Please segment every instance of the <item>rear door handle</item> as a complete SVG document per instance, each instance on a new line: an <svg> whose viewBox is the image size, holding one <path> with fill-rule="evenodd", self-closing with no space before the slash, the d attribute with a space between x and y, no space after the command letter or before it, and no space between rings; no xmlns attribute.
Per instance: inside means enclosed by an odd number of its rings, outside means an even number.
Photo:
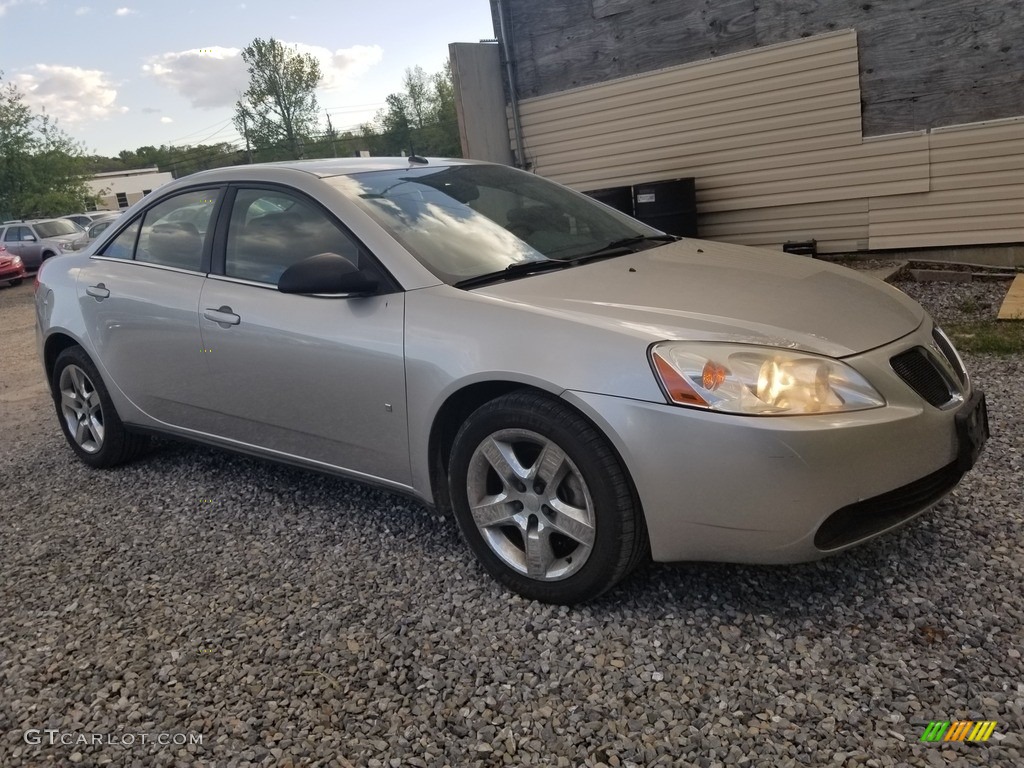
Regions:
<svg viewBox="0 0 1024 768"><path fill-rule="evenodd" d="M223 326L236 325L240 324L240 316L233 313L231 308L225 305L217 309L207 308L204 311L204 317Z"/></svg>
<svg viewBox="0 0 1024 768"><path fill-rule="evenodd" d="M87 295L91 296L101 301L109 297L111 292L105 287L104 283L98 283L100 284L88 286L86 290Z"/></svg>

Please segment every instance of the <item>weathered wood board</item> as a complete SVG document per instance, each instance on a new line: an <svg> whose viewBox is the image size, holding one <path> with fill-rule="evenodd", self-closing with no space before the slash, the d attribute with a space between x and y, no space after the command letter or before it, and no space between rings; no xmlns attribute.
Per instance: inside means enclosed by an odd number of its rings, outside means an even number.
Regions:
<svg viewBox="0 0 1024 768"><path fill-rule="evenodd" d="M1017 0L785 0L502 0L511 32L518 93L526 98L845 28L857 29L860 49L864 134L878 135L1001 118L1024 114L1024 2ZM495 21L498 0L491 0Z"/></svg>
<svg viewBox="0 0 1024 768"><path fill-rule="evenodd" d="M997 318L999 320L1015 320L1020 321L1024 320L1024 275L1018 275L1011 285L1010 289L1001 306Z"/></svg>

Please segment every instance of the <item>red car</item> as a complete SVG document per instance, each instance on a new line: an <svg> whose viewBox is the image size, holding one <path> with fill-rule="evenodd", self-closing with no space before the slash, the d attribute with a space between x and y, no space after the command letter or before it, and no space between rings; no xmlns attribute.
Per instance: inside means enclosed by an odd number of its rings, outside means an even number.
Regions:
<svg viewBox="0 0 1024 768"><path fill-rule="evenodd" d="M25 269L21 257L8 252L4 246L0 245L0 282L9 282L11 286L17 286L22 282L26 275Z"/></svg>

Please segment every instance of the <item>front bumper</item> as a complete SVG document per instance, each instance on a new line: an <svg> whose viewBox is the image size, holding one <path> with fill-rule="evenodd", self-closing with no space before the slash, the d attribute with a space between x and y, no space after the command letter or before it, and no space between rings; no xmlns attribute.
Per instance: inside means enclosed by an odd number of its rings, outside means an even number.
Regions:
<svg viewBox="0 0 1024 768"><path fill-rule="evenodd" d="M26 272L23 264L20 264L16 267L8 265L4 266L0 266L0 282L19 279L24 279L26 276Z"/></svg>
<svg viewBox="0 0 1024 768"><path fill-rule="evenodd" d="M930 405L893 373L889 360L900 352L931 342L931 324L895 343L846 360L867 377L886 399L886 407L856 413L789 417L743 417L582 392L564 392L564 398L589 416L611 438L633 479L646 517L653 558L658 561L704 560L751 563L790 563L817 559L897 527L933 506L955 486L965 470L956 415L972 405L961 401L943 408Z"/></svg>

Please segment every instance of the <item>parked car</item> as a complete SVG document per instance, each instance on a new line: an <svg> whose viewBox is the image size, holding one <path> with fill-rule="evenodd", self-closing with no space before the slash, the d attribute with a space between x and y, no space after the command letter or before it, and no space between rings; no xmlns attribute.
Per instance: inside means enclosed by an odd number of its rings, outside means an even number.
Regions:
<svg viewBox="0 0 1024 768"><path fill-rule="evenodd" d="M119 214L114 216L98 220L86 229L89 242L93 241L109 227L116 222Z"/></svg>
<svg viewBox="0 0 1024 768"><path fill-rule="evenodd" d="M86 231L95 223L102 220L110 218L115 218L120 215L121 211L95 211L87 213L67 215L60 217L74 222L80 226Z"/></svg>
<svg viewBox="0 0 1024 768"><path fill-rule="evenodd" d="M0 282L6 282L11 286L16 286L21 284L26 274L24 266L20 257L7 251L5 247L0 244Z"/></svg>
<svg viewBox="0 0 1024 768"><path fill-rule="evenodd" d="M0 242L10 253L20 256L26 268L37 269L43 261L53 256L83 248L88 242L87 235L82 229L72 222L62 219L50 219L48 220L16 221L5 222L0 227Z"/></svg>
<svg viewBox="0 0 1024 768"><path fill-rule="evenodd" d="M183 177L136 204L87 251L45 264L36 295L40 351L61 427L74 454L91 467L114 467L143 451L146 433L161 433L379 484L453 512L465 539L488 572L527 598L568 604L600 595L645 559L791 563L836 553L905 523L940 501L974 464L988 436L985 400L949 340L915 301L878 280L810 258L667 235L575 192L522 171L483 162L412 159L327 160L219 169Z"/></svg>

